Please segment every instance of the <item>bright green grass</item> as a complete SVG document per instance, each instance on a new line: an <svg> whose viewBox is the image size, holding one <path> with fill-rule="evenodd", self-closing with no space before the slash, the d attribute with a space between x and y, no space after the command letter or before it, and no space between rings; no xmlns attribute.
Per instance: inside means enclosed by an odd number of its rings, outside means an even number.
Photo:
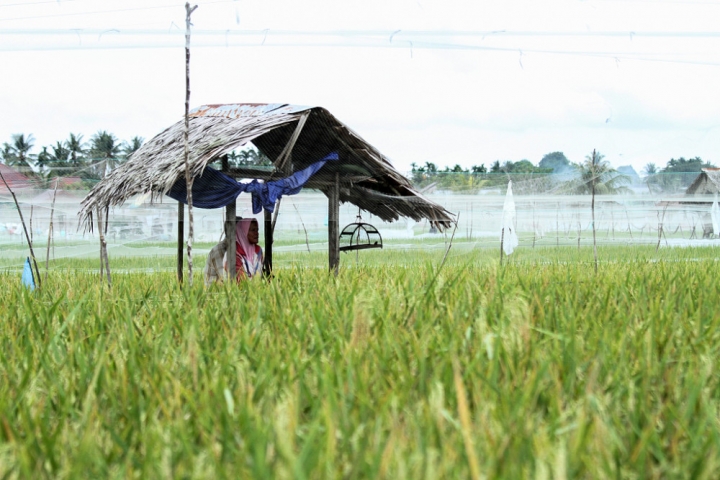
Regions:
<svg viewBox="0 0 720 480"><path fill-rule="evenodd" d="M475 467L483 478L717 478L720 473L720 376L715 368L720 351L719 279L714 249L602 248L599 272L594 274L591 249L520 249L499 269L497 249L452 248L443 269L437 270L445 251L378 251L342 256L343 268L337 279L326 273L327 253L277 255L275 279L235 285L178 289L172 272L114 274L112 292L101 286L97 274L81 270L97 267L97 260L55 266L43 291L30 294L19 287L17 273L0 276L0 476L83 478L469 478ZM110 259L117 270L134 267L136 259ZM157 263L173 268L172 257Z"/></svg>

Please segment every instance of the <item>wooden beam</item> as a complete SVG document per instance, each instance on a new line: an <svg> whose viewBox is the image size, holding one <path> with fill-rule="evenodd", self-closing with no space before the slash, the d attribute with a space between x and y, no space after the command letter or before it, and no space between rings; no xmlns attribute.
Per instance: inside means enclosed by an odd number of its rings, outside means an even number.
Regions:
<svg viewBox="0 0 720 480"><path fill-rule="evenodd" d="M237 248L236 243L236 201L226 206L224 229L226 245L226 253L228 273L228 277L232 282L237 278L236 263L236 252ZM230 171L228 157L226 154L221 159L222 171L227 174Z"/></svg>
<svg viewBox="0 0 720 480"><path fill-rule="evenodd" d="M292 173L291 152L306 122L310 112L308 111L301 116L293 133L288 142L276 160L277 161L276 168L286 176L290 175Z"/></svg>
<svg viewBox="0 0 720 480"><path fill-rule="evenodd" d="M184 205L182 202L178 202L178 212L177 223L178 221L177 230L178 237L177 254L177 272L178 282L182 285L183 279L183 259L184 251L183 247L184 235Z"/></svg>
<svg viewBox="0 0 720 480"><path fill-rule="evenodd" d="M225 230L226 252L228 275L229 281L234 281L237 275L236 264L236 252L237 248L236 239L236 202L234 201L225 208Z"/></svg>
<svg viewBox="0 0 720 480"><path fill-rule="evenodd" d="M231 168L226 174L232 178L236 179L240 178L249 179L268 180L273 178L272 172L266 170L262 170L249 168ZM347 175L340 177L340 185L350 185L366 181L370 181L374 183L379 183L372 176L364 175ZM311 177L305 185L305 188L317 188L330 186L335 184L335 180L317 180Z"/></svg>
<svg viewBox="0 0 720 480"><path fill-rule="evenodd" d="M266 210L264 210L264 227L265 247L264 251L263 274L266 276L270 276L272 271L272 251L273 237L272 214Z"/></svg>
<svg viewBox="0 0 720 480"><path fill-rule="evenodd" d="M339 191L340 187L339 182L339 173L335 173L335 184L328 189L328 247L329 269L337 276L339 269Z"/></svg>

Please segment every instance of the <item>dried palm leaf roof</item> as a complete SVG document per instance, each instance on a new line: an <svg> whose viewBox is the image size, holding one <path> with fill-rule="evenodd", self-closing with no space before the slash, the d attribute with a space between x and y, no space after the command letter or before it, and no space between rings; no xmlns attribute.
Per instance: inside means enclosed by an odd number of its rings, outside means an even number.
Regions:
<svg viewBox="0 0 720 480"><path fill-rule="evenodd" d="M387 221L397 220L401 216L419 221L425 219L433 221L441 228L447 228L454 220L447 210L426 198L414 189L408 179L394 169L387 158L324 108L278 104L227 104L201 106L190 112L190 167L193 177L201 176L207 165L248 142L252 142L258 150L272 160L277 170L271 173L256 169L233 169L231 176L249 178L280 179L290 172L302 169L333 152L338 152L340 160L327 163L305 186L326 192L338 177L340 184L340 202L349 202ZM122 204L134 195L152 192L155 198L165 194L177 180L185 176L183 119L141 146L128 161L110 173L90 191L83 201L79 215L86 228L92 228L92 215L96 208L106 208ZM301 126L288 161L285 148Z"/></svg>
<svg viewBox="0 0 720 480"><path fill-rule="evenodd" d="M720 169L716 168L702 168L701 172L687 189L685 193L689 195L696 194L707 194L720 193Z"/></svg>

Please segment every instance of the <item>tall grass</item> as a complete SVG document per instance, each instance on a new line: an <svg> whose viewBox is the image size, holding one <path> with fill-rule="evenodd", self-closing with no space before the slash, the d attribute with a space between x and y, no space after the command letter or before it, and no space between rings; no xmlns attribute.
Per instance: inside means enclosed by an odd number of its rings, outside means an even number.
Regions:
<svg viewBox="0 0 720 480"><path fill-rule="evenodd" d="M96 273L52 271L45 288L36 294L22 289L16 275L0 274L0 475L9 477L280 478L497 478L717 478L720 471L720 379L715 367L720 349L717 266L711 250L675 251L656 258L653 248L613 249L618 260L602 262L594 275L591 249L562 251L538 250L499 269L494 250L452 254L442 270L436 270L442 253L368 256L354 264L345 256L346 267L336 279L322 268L303 267L290 256L271 282L255 281L229 286L178 288L171 273L116 275L112 292L102 285ZM321 266L326 255L304 258Z"/></svg>

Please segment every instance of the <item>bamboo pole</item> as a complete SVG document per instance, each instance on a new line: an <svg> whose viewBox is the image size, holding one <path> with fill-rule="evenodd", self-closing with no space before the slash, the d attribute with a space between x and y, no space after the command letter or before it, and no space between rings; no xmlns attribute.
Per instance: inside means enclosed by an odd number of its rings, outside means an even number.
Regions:
<svg viewBox="0 0 720 480"><path fill-rule="evenodd" d="M237 253L236 234L236 199L229 204L225 206L225 216L224 229L226 246L227 272L228 278L234 282L237 277L237 272L236 257ZM227 174L230 172L230 168L227 154L221 157L222 171Z"/></svg>
<svg viewBox="0 0 720 480"><path fill-rule="evenodd" d="M272 270L272 265L273 255L272 251L273 239L273 229L271 213L264 209L263 208L264 216L264 226L265 246L263 268L263 273L266 277L270 277Z"/></svg>
<svg viewBox="0 0 720 480"><path fill-rule="evenodd" d="M13 198L15 204L20 217L21 222L29 248L30 252L33 262L35 270L38 283L38 288L42 287L41 286L41 280L39 271L31 240L18 202L15 194L6 181L4 177L0 171L0 177Z"/></svg>
<svg viewBox="0 0 720 480"><path fill-rule="evenodd" d="M592 198L591 202L592 222L593 242L594 262L595 272L597 275L598 267L598 263L597 248L596 237L595 214L595 181L597 157L596 151L594 148L592 155L592 168L591 172L592 178Z"/></svg>
<svg viewBox="0 0 720 480"><path fill-rule="evenodd" d="M504 236L505 228L503 227L501 231L501 235L500 252L500 266L502 266L503 260L503 256L504 250L503 252L504 242Z"/></svg>
<svg viewBox="0 0 720 480"><path fill-rule="evenodd" d="M49 270L49 266L50 248L51 242L54 236L54 228L53 224L54 208L56 198L56 194L59 181L59 178L56 178L55 186L52 200L49 224L48 237L46 257L46 265L45 280L47 280Z"/></svg>
<svg viewBox="0 0 720 480"><path fill-rule="evenodd" d="M335 173L335 185L330 188L328 194L328 244L329 268L337 277L339 269L339 173Z"/></svg>
<svg viewBox="0 0 720 480"><path fill-rule="evenodd" d="M103 272L103 265L104 265L108 283L108 287L111 288L112 287L111 276L109 265L109 261L107 253L107 244L105 238L104 231L103 227L108 225L106 221L104 226L103 223L102 208L97 208L97 212L98 228L100 240L101 266L101 277ZM106 211L106 217L109 212Z"/></svg>
<svg viewBox="0 0 720 480"><path fill-rule="evenodd" d="M185 37L186 76L185 115L184 142L185 176L186 180L189 228L187 243L188 269L188 277L189 285L192 286L193 282L193 269L192 248L194 233L194 227L192 205L192 187L194 178L190 169L189 154L189 112L190 90L190 47L191 25L191 14L198 8L197 5L191 8L189 3L186 3L186 33Z"/></svg>
<svg viewBox="0 0 720 480"><path fill-rule="evenodd" d="M293 205L297 213L304 231L305 235L306 244L308 252L312 251L310 249L308 235L307 230L302 219L302 218L296 205L293 202Z"/></svg>
<svg viewBox="0 0 720 480"><path fill-rule="evenodd" d="M183 282L183 253L184 231L184 205L182 202L178 202L177 230L178 237L177 252L177 275L178 281L181 285Z"/></svg>

